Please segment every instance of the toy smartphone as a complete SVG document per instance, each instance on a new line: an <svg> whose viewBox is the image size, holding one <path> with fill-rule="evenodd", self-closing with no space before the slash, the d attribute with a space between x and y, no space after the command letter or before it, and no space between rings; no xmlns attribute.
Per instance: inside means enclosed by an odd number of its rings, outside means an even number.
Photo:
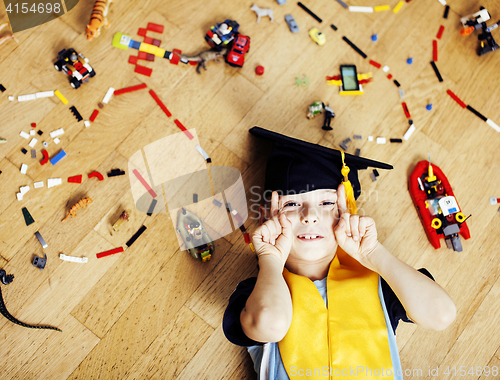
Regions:
<svg viewBox="0 0 500 380"><path fill-rule="evenodd" d="M342 83L343 83L343 91L360 91L360 87L358 82L356 66L352 65L341 65L340 67Z"/></svg>

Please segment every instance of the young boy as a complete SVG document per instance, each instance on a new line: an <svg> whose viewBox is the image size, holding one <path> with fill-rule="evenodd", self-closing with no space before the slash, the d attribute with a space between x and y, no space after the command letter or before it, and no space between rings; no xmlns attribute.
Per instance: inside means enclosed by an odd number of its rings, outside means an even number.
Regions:
<svg viewBox="0 0 500 380"><path fill-rule="evenodd" d="M453 322L456 312L454 303L443 289L433 281L426 270L416 271L395 257L378 241L375 223L372 218L355 215L355 199L360 192L357 170L371 166L390 169L389 165L349 155L337 151L291 138L255 127L249 131L253 134L275 141L266 169L266 189L272 190L271 215L261 217L261 225L253 234L252 239L259 261L258 277L241 282L231 297L224 316L223 328L227 338L234 344L247 346L260 379L292 379L298 376L313 379L354 377L358 379L402 379L402 371L394 335L399 319L438 331L444 329Z"/></svg>

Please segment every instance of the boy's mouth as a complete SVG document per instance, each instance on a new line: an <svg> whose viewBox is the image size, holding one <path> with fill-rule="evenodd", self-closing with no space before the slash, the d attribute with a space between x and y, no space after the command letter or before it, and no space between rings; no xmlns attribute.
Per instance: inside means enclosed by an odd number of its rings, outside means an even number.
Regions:
<svg viewBox="0 0 500 380"><path fill-rule="evenodd" d="M309 234L309 233L307 234L301 234L297 236L298 239L304 241L314 241L319 240L323 238L321 235L313 234Z"/></svg>

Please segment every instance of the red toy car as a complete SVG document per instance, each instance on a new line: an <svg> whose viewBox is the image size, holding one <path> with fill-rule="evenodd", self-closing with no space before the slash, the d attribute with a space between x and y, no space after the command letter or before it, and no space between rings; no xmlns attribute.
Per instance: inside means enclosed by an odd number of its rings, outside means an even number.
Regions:
<svg viewBox="0 0 500 380"><path fill-rule="evenodd" d="M242 67L244 62L245 57L245 53L249 52L250 44L250 37L238 34L232 46L231 50L226 57L226 62L230 65L236 67Z"/></svg>
<svg viewBox="0 0 500 380"><path fill-rule="evenodd" d="M469 239L470 235L465 216L461 211L457 201L454 196L453 191L446 177L438 166L426 161L420 161L410 176L409 181L409 191L429 240L435 249L440 249L440 237L445 239L447 247L455 251L462 252L462 247L459 234L465 239Z"/></svg>

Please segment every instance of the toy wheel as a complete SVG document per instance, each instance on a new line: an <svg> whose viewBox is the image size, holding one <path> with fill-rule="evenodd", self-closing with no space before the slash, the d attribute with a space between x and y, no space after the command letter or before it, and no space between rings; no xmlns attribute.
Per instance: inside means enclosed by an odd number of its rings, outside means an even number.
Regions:
<svg viewBox="0 0 500 380"><path fill-rule="evenodd" d="M182 209L182 214L185 215L188 213L186 211L183 207Z"/></svg>
<svg viewBox="0 0 500 380"><path fill-rule="evenodd" d="M81 85L79 81L75 78L71 78L70 85L71 83L71 85L74 89L78 89L80 86Z"/></svg>
<svg viewBox="0 0 500 380"><path fill-rule="evenodd" d="M96 74L95 69L92 69L92 72L89 73L89 75L91 78L95 76Z"/></svg>
<svg viewBox="0 0 500 380"><path fill-rule="evenodd" d="M466 218L464 214L461 212L460 212L455 215L456 220L458 223L462 223L464 222Z"/></svg>
<svg viewBox="0 0 500 380"><path fill-rule="evenodd" d="M56 61L58 62L55 62L54 66L57 71L61 71L62 69L62 62L60 61Z"/></svg>
<svg viewBox="0 0 500 380"><path fill-rule="evenodd" d="M440 219L438 218L434 218L431 222L431 226L435 229L439 229L441 227L442 223Z"/></svg>

